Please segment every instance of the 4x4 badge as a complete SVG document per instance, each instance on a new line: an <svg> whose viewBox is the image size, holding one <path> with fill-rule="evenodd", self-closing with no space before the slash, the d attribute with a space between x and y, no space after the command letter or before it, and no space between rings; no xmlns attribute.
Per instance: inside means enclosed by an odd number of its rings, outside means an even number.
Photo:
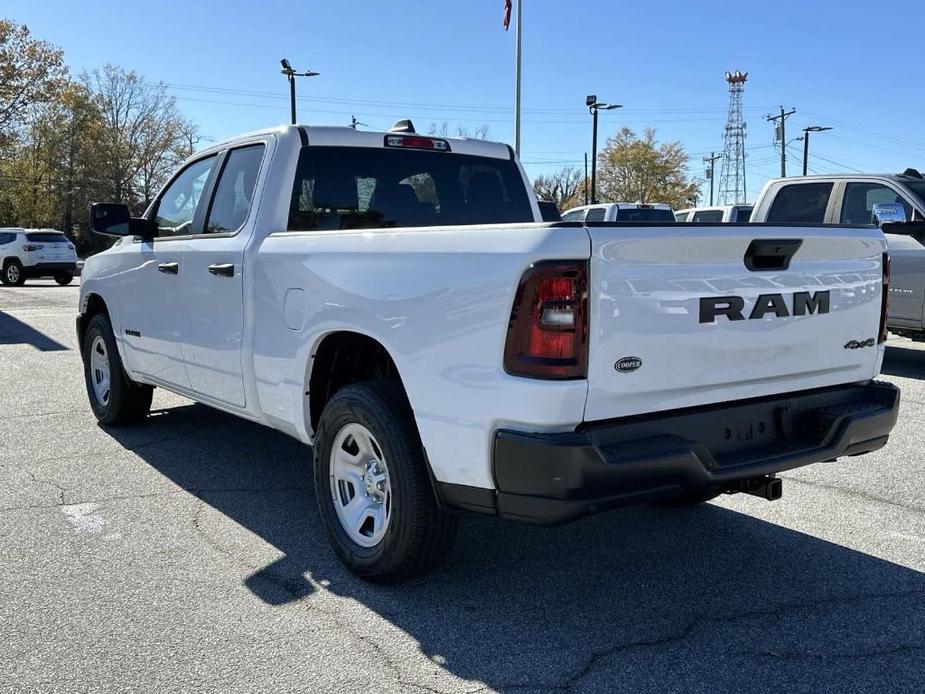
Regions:
<svg viewBox="0 0 925 694"><path fill-rule="evenodd" d="M631 372L636 370L641 367L642 363L641 357L633 356L630 356L619 359L614 366L615 370L622 373Z"/></svg>
<svg viewBox="0 0 925 694"><path fill-rule="evenodd" d="M862 341L855 340L851 340L845 344L843 348L852 350L869 347L872 347L876 345L876 340L872 337Z"/></svg>

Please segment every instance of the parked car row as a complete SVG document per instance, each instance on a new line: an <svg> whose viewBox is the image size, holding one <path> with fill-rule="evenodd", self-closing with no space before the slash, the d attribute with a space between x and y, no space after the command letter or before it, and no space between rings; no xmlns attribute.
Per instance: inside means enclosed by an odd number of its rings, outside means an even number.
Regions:
<svg viewBox="0 0 925 694"><path fill-rule="evenodd" d="M75 247L61 231L47 229L0 228L0 280L3 284L11 286L22 286L28 278L52 277L60 286L69 285L78 271L78 260Z"/></svg>

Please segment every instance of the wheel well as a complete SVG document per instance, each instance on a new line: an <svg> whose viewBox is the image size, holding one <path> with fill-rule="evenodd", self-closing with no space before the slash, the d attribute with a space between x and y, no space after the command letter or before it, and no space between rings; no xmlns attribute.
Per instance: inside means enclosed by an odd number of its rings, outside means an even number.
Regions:
<svg viewBox="0 0 925 694"><path fill-rule="evenodd" d="M327 403L339 389L357 382L376 380L396 381L404 390L399 373L390 355L383 345L374 339L364 335L347 331L328 334L322 341L314 355L307 390L309 399L310 421L312 429L316 430L322 411Z"/></svg>
<svg viewBox="0 0 925 694"><path fill-rule="evenodd" d="M91 319L97 314L101 313L109 317L108 309L103 298L95 294L90 294L87 298L86 307L85 311L78 318L78 333L79 345L82 345L84 332Z"/></svg>

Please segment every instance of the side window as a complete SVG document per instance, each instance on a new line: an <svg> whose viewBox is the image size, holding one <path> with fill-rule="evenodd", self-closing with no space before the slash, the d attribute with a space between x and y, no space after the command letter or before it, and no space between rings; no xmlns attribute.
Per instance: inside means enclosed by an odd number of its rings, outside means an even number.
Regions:
<svg viewBox="0 0 925 694"><path fill-rule="evenodd" d="M767 217L767 223L798 223L821 224L825 222L825 214L833 184L829 183L811 183L786 185L779 190L773 201Z"/></svg>
<svg viewBox="0 0 925 694"><path fill-rule="evenodd" d="M723 220L723 210L705 210L694 213L691 221L695 222L714 223L721 223Z"/></svg>
<svg viewBox="0 0 925 694"><path fill-rule="evenodd" d="M211 206L206 224L205 233L217 233L234 232L241 228L246 220L253 201L256 182L265 148L263 143L231 150L226 157Z"/></svg>
<svg viewBox="0 0 925 694"><path fill-rule="evenodd" d="M214 155L192 163L175 178L164 191L159 199L154 220L158 237L180 236L198 233L193 227L193 220L209 175L215 159Z"/></svg>
<svg viewBox="0 0 925 694"><path fill-rule="evenodd" d="M749 207L744 208L736 208L736 217L735 221L739 223L748 223L750 220L753 208Z"/></svg>
<svg viewBox="0 0 925 694"><path fill-rule="evenodd" d="M847 183L840 216L840 222L846 224L871 224L873 204L901 202L905 210L907 220L912 218L912 207L902 197L899 193L887 186L875 183Z"/></svg>
<svg viewBox="0 0 925 694"><path fill-rule="evenodd" d="M675 221L679 223L683 223L687 222L690 216L691 212L685 212L681 213L675 213Z"/></svg>
<svg viewBox="0 0 925 694"><path fill-rule="evenodd" d="M589 210L584 222L602 222L605 220L605 216L606 210L603 208L593 208Z"/></svg>
<svg viewBox="0 0 925 694"><path fill-rule="evenodd" d="M582 221L586 210L574 210L567 213L562 217L562 221L567 222L578 222Z"/></svg>
<svg viewBox="0 0 925 694"><path fill-rule="evenodd" d="M2 246L11 243L15 238L15 234L9 233L0 233L0 246Z"/></svg>

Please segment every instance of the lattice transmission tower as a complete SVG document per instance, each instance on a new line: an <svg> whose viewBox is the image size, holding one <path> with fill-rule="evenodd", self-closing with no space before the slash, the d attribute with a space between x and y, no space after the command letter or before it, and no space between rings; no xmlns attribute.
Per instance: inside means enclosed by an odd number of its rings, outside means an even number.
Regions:
<svg viewBox="0 0 925 694"><path fill-rule="evenodd" d="M730 100L727 120L724 133L724 148L718 197L719 204L738 204L747 202L745 162L746 123L744 122L742 109L743 93L748 74L737 71L725 73L725 79L728 84Z"/></svg>

